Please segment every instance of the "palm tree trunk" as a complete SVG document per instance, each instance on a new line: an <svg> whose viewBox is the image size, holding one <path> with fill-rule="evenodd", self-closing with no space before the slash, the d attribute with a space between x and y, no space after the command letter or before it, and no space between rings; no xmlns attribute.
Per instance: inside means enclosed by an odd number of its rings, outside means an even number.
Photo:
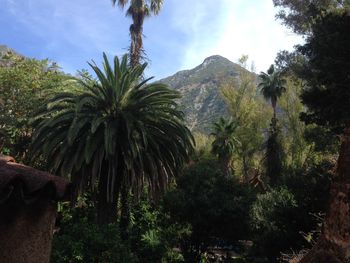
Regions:
<svg viewBox="0 0 350 263"><path fill-rule="evenodd" d="M122 240L127 240L129 239L129 235L130 215L130 186L127 180L127 178L126 177L122 184L121 193L121 210L119 226Z"/></svg>
<svg viewBox="0 0 350 263"><path fill-rule="evenodd" d="M116 185L116 192L114 200L112 202L108 202L107 199L107 178L108 178L106 173L103 173L104 176L101 176L98 186L97 207L97 221L98 225L102 225L109 224L117 221L117 208L119 192L120 186Z"/></svg>
<svg viewBox="0 0 350 263"><path fill-rule="evenodd" d="M346 263L350 262L350 180L350 128L348 128L344 134L339 156L337 166L336 176L331 186L329 207L326 216L322 229L321 235L318 241L310 251L303 258L299 263Z"/></svg>
<svg viewBox="0 0 350 263"><path fill-rule="evenodd" d="M130 62L132 67L136 66L136 65L140 64L142 49L143 51L143 41L142 37L143 31L144 13L139 11L133 14L132 13L133 23L130 28L131 41L130 52L130 57L131 61Z"/></svg>
<svg viewBox="0 0 350 263"><path fill-rule="evenodd" d="M221 157L220 162L221 169L224 175L227 176L231 176L229 175L233 174L233 170L234 172L233 168L232 161L231 157Z"/></svg>
<svg viewBox="0 0 350 263"><path fill-rule="evenodd" d="M114 190L114 194L113 192L114 197L112 201L108 200L107 196L108 182L108 162L104 162L101 169L101 175L100 179L98 183L97 206L97 222L99 226L103 225L117 222L118 203L119 195L121 187L121 183L120 176L123 172L123 167L120 163L117 167L117 174L114 176L118 176L115 181Z"/></svg>
<svg viewBox="0 0 350 263"><path fill-rule="evenodd" d="M271 103L273 110L273 118L276 119L276 110L277 100L273 98L271 98Z"/></svg>

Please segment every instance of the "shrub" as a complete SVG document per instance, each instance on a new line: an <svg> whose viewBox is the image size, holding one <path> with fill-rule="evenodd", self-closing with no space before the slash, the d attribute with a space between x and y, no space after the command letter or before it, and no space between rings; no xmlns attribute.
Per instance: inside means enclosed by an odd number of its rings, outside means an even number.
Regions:
<svg viewBox="0 0 350 263"><path fill-rule="evenodd" d="M119 227L115 224L106 225L101 227L94 223L94 217L91 208L76 208L74 209L66 209L63 214L63 218L60 227L59 232L54 236L51 262L56 263L105 263L137 263L136 258L131 252L127 244L123 243L119 237Z"/></svg>

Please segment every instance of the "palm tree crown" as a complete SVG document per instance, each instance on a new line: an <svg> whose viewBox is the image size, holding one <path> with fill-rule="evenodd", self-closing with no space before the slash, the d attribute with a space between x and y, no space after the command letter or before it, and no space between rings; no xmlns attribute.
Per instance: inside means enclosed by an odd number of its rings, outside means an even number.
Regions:
<svg viewBox="0 0 350 263"><path fill-rule="evenodd" d="M163 4L163 0L112 0L113 5L118 5L123 9L130 2L126 15L131 17L133 22L130 28L131 41L130 50L130 61L132 66L139 64L142 56L143 46L143 27L144 19L152 14L157 15L159 12Z"/></svg>
<svg viewBox="0 0 350 263"><path fill-rule="evenodd" d="M212 144L212 152L217 155L223 169L226 174L229 172L230 168L229 166L237 144L239 143L234 134L238 124L231 119L227 120L221 117L218 122L214 123L214 131L210 134L214 136L214 140Z"/></svg>
<svg viewBox="0 0 350 263"><path fill-rule="evenodd" d="M178 110L175 99L179 98L179 94L165 85L159 83L147 84L150 79L140 81L146 65L129 66L126 55L120 60L115 56L112 67L104 53L103 71L95 63L89 64L97 76L97 80L85 76L81 81L81 89L77 92L71 92L60 94L51 100L46 108L37 118L38 123L32 147L35 154L43 153L45 157L52 161L51 165L54 171L64 175L70 175L73 181L78 185L88 185L93 186L104 182L105 189L100 189L104 194L104 199L111 203L117 198L122 182L125 178L133 185L141 185L146 181L154 192L165 186L169 178L177 173L192 149L193 138L190 132L184 124L183 113Z"/></svg>
<svg viewBox="0 0 350 263"><path fill-rule="evenodd" d="M268 73L262 72L258 75L261 81L258 86L260 88L263 95L266 100L270 100L274 113L274 117L276 117L276 106L278 98L280 97L285 90L285 81L281 76L281 72L276 70L275 69L274 65L271 65L267 72Z"/></svg>

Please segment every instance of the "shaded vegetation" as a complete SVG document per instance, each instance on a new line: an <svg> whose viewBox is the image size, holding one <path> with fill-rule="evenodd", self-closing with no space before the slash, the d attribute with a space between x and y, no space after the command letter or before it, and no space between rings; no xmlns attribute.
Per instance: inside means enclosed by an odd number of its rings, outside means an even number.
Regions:
<svg viewBox="0 0 350 263"><path fill-rule="evenodd" d="M52 262L62 263L67 262L195 263L214 262L279 262L283 254L310 248L320 235L320 220L327 216L327 208L334 171L338 174L336 183L345 185L349 178L347 167L340 158L336 171L335 167L340 135L349 130L350 26L349 1L311 1L275 0L274 5L282 8L277 16L295 32L306 36L304 45L291 52L281 51L267 72L261 72L259 76L248 71L248 56L243 56L236 65L218 56L210 57L194 70L181 72L162 81L173 85L175 90L159 82L152 83L144 74L147 64L141 64L143 19L159 12L163 1L112 1L122 7L128 6L127 14L132 17L130 59L126 56L109 61L104 53L102 67L89 63L94 75L84 71L74 77L64 74L55 63L25 58L7 50L1 51L0 66L0 152L14 156L17 160L31 164L72 180L75 191L71 204L60 204L52 254ZM185 122L185 115L194 122L189 124L194 131L205 122L203 133L191 133ZM185 88L191 96L181 100L191 108L178 107ZM216 113L208 116L208 110L218 109Z"/></svg>

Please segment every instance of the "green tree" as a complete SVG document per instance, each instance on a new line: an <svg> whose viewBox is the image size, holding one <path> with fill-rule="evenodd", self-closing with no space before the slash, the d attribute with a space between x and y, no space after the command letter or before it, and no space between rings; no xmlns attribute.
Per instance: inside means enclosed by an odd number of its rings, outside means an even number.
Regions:
<svg viewBox="0 0 350 263"><path fill-rule="evenodd" d="M310 34L312 31L312 27L321 16L330 11L346 9L350 8L350 0L302 0L304 1L296 0L273 0L274 6L281 8L277 14L276 17L281 20L284 24L292 29L295 33L302 34Z"/></svg>
<svg viewBox="0 0 350 263"><path fill-rule="evenodd" d="M313 27L313 35L308 38L306 44L298 49L306 58L303 69L298 75L307 82L307 86L303 91L302 96L302 100L308 109L307 113L302 116L307 123L315 123L319 125L332 128L336 131L341 133L345 127L349 127L350 123L350 119L349 114L350 110L350 106L347 102L349 98L348 94L349 76L350 67L348 60L350 56L347 46L350 42L350 37L348 33L350 22L348 13L342 15L330 14Z"/></svg>
<svg viewBox="0 0 350 263"><path fill-rule="evenodd" d="M28 154L28 150L33 131L30 121L39 107L45 104L45 100L51 97L56 93L63 90L67 86L66 81L69 77L60 72L56 65L47 60L28 59L18 55L13 52L9 51L0 56L0 152L3 152L14 157L19 161L29 162Z"/></svg>
<svg viewBox="0 0 350 263"><path fill-rule="evenodd" d="M184 124L183 114L178 110L175 100L180 97L178 93L159 83L148 84L149 79L141 81L141 77L147 64L139 65L132 67L128 65L126 54L121 61L115 56L112 67L104 53L103 70L98 67L95 63L89 64L97 76L97 81L88 77L81 82L81 90L74 93L68 92L60 94L48 102L48 105L38 117L38 123L32 147L35 154L43 153L45 157L52 161L51 166L54 171L65 176L70 175L73 182L85 190L87 186L93 189L97 184L98 192L98 220L100 224L108 223L116 219L117 203L121 188L126 192L133 188L137 189L146 183L150 188L150 192L156 193L165 187L170 178L176 175L191 151L193 138L190 132Z"/></svg>
<svg viewBox="0 0 350 263"><path fill-rule="evenodd" d="M281 74L282 73L275 69L274 65L271 65L267 72L268 73L262 72L259 74L260 82L258 85L265 99L271 101L271 105L273 109L273 118L276 118L276 110L277 102L278 98L282 95L283 92L285 92L285 81L281 75Z"/></svg>
<svg viewBox="0 0 350 263"><path fill-rule="evenodd" d="M258 86L260 89L265 99L271 101L271 105L273 109L273 115L270 126L269 135L266 145L265 163L267 176L271 179L271 183L274 184L276 183L281 174L282 168L282 155L283 155L281 142L280 135L280 127L279 129L276 113L277 100L281 97L282 93L286 91L285 85L286 81L282 76L281 72L275 69L274 65L271 65L267 72L267 73L262 72L258 75L261 81Z"/></svg>
<svg viewBox="0 0 350 263"><path fill-rule="evenodd" d="M142 57L143 47L143 24L145 19L153 14L156 15L158 14L163 4L163 0L112 0L113 5L118 4L121 8L125 8L126 5L129 4L127 11L127 16L131 17L133 22L130 28L131 43L130 48L130 61L132 66L139 64Z"/></svg>
<svg viewBox="0 0 350 263"><path fill-rule="evenodd" d="M333 183L331 187L330 208L326 216L322 234L318 243L305 257L301 262L314 262L322 252L322 262L344 262L349 261L349 250L350 244L348 239L338 242L337 240L338 233L347 233L346 223L350 221L349 214L345 212L349 206L349 200L346 198L339 201L341 196L346 195L350 173L349 160L350 138L349 134L350 130L350 107L348 102L350 98L349 88L350 76L350 54L349 50L350 42L350 36L349 32L350 24L350 15L347 11L340 13L330 13L321 18L313 25L311 34L306 40L306 44L299 48L299 52L305 56L306 61L300 75L308 83L302 94L302 100L308 109L302 118L309 123L315 123L321 126L332 129L338 133L343 134L343 138L338 161L336 173L336 183Z"/></svg>
<svg viewBox="0 0 350 263"><path fill-rule="evenodd" d="M209 135L198 132L194 132L193 135L195 142L195 148L193 154L194 155L190 158L194 161L197 161L203 159L210 158L212 154L211 151L211 146L213 141L213 137L209 136Z"/></svg>
<svg viewBox="0 0 350 263"><path fill-rule="evenodd" d="M212 143L212 151L218 158L222 170L224 174L228 175L233 172L232 165L232 159L234 152L236 149L236 145L239 143L235 136L235 131L237 127L236 122L232 119L228 119L220 118L218 122L214 123L214 131L210 134L215 137Z"/></svg>
<svg viewBox="0 0 350 263"><path fill-rule="evenodd" d="M51 262L56 263L94 263L98 262L121 263L139 263L139 261L131 249L128 243L120 239L118 224L112 224L99 226L95 223L94 212L95 212L91 203L87 204L82 204L78 207L72 208L63 206L61 213L60 211L59 231L54 235L53 242L53 247L51 255Z"/></svg>
<svg viewBox="0 0 350 263"><path fill-rule="evenodd" d="M266 175L270 180L271 185L275 185L281 177L282 173L284 154L282 146L281 135L280 137L281 131L276 118L272 118L270 126L268 138L265 145L266 150L264 158L266 171Z"/></svg>
<svg viewBox="0 0 350 263"><path fill-rule="evenodd" d="M289 253L309 246L306 239L307 233L315 232L319 227L319 217L324 214L326 210L333 167L332 163L325 162L313 163L304 168L290 168L283 178L283 186L258 195L256 200L252 206L251 213L252 239L254 242L253 254L269 258L268 262L276 262L276 259L281 256L281 253Z"/></svg>
<svg viewBox="0 0 350 263"><path fill-rule="evenodd" d="M307 161L311 161L312 158L316 157L313 143L305 139L304 136L307 130L305 123L300 120L300 113L306 110L301 101L300 96L304 83L305 82L297 78L290 77L286 77L286 92L281 96L279 104L281 108L282 112L280 120L281 125L283 128L282 135L283 133L283 143L285 151L287 165L297 168L300 168L305 165Z"/></svg>
<svg viewBox="0 0 350 263"><path fill-rule="evenodd" d="M164 196L164 207L174 222L185 225L188 224L193 232L188 236L184 236L180 241L180 245L186 262L190 263L195 262L200 262L201 254L205 253L209 246L232 245L236 244L238 240L246 240L249 236L249 215L250 207L254 199L254 195L248 188L237 181L236 178L225 176L215 160L203 160L186 168L183 175L177 180L177 188L170 191Z"/></svg>
<svg viewBox="0 0 350 263"><path fill-rule="evenodd" d="M260 161L262 158L262 146L264 139L264 134L263 132L268 124L270 112L270 108L266 107L266 103L257 92L257 80L256 75L247 70L247 56L243 56L239 61L240 69L238 72L238 79L229 80L221 86L220 91L221 95L226 103L230 114L237 122L237 127L235 132L235 136L240 143L236 145L235 158L235 165L241 169L236 169L237 175L243 175L244 181L248 182L252 174L257 172L259 169Z"/></svg>

